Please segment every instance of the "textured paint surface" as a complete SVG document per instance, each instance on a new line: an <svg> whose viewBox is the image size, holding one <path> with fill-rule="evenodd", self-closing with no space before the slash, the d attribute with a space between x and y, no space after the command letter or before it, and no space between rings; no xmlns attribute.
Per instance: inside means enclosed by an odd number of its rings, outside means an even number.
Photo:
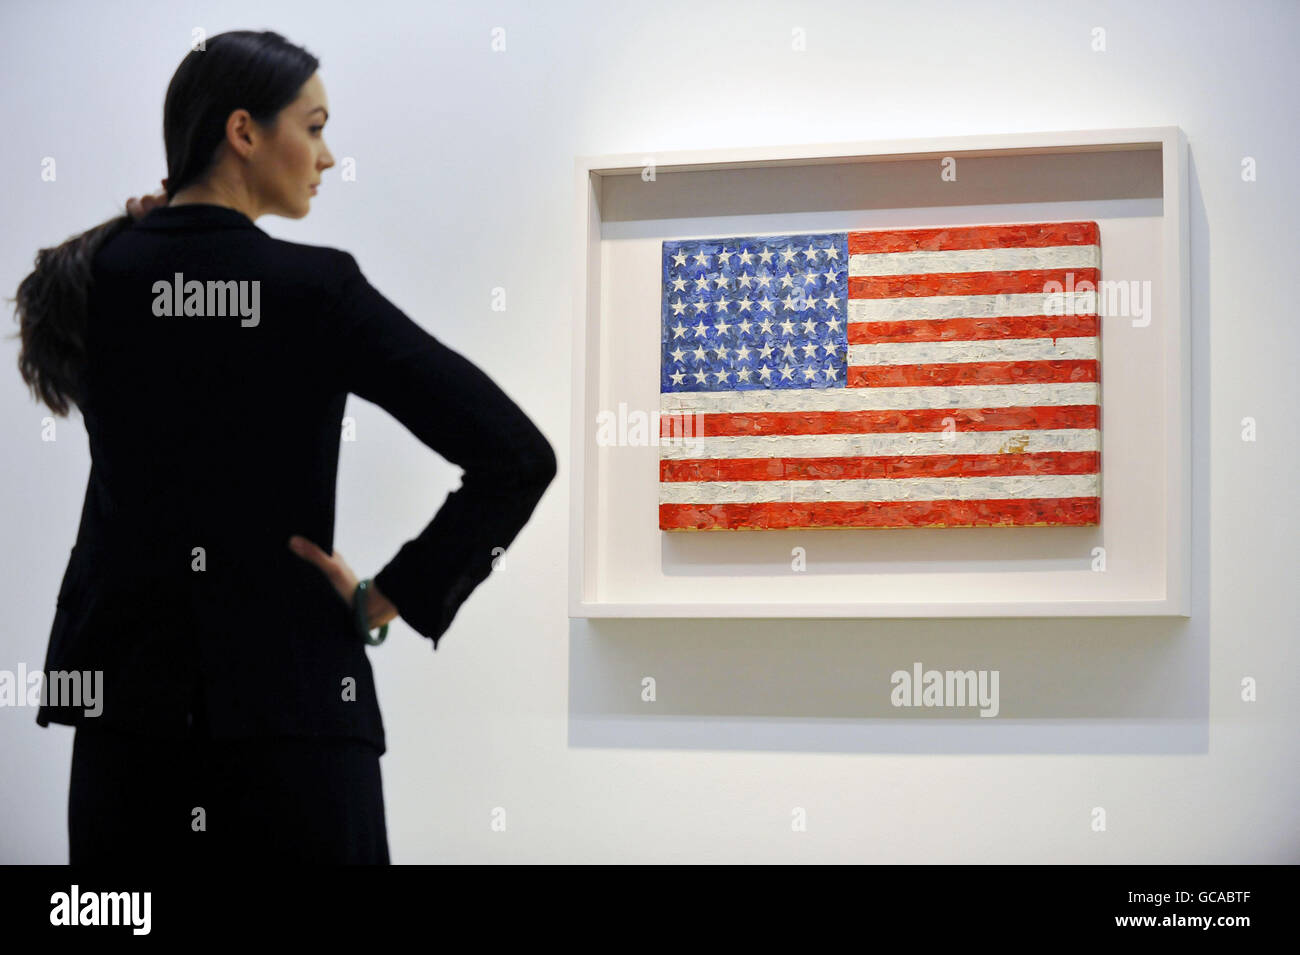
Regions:
<svg viewBox="0 0 1300 955"><path fill-rule="evenodd" d="M1095 291L1100 265L1099 229L1092 221L998 226L742 237L664 242L659 526L665 530L1091 524L1100 522L1100 334ZM703 429L687 441L673 441L673 415L690 415Z"/></svg>

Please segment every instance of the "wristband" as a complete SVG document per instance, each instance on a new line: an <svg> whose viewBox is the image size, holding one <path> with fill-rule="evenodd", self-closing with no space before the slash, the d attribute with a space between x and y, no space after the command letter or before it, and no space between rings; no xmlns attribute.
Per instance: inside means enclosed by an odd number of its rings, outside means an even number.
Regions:
<svg viewBox="0 0 1300 955"><path fill-rule="evenodd" d="M388 630L388 624L386 623L380 626L377 635L373 636L366 624L367 620L366 609L367 598L373 579L368 578L360 581L354 594L353 604L355 625L357 630L363 637L368 645L374 646L383 643L386 638Z"/></svg>

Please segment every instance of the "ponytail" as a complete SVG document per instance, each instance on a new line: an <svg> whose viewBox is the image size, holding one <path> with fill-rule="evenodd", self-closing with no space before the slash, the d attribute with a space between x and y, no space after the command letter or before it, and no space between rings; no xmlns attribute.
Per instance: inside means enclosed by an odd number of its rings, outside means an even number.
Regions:
<svg viewBox="0 0 1300 955"><path fill-rule="evenodd" d="M35 398L45 403L56 415L67 416L71 404L80 405L83 400L89 296L93 280L91 267L95 254L105 241L128 225L133 219L125 214L109 220L54 247L42 249L36 254L34 270L21 281L15 300L22 344L18 359L20 373Z"/></svg>

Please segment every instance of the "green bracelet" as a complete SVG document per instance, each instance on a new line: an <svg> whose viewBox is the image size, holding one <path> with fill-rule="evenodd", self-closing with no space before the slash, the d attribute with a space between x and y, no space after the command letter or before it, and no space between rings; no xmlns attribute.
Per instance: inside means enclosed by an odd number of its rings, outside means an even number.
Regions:
<svg viewBox="0 0 1300 955"><path fill-rule="evenodd" d="M388 624L386 623L380 626L377 636L372 636L366 624L367 618L365 610L366 596L373 581L372 577L360 581L354 594L353 604L355 625L358 631L364 638L366 643L373 646L381 644L386 638L388 630Z"/></svg>

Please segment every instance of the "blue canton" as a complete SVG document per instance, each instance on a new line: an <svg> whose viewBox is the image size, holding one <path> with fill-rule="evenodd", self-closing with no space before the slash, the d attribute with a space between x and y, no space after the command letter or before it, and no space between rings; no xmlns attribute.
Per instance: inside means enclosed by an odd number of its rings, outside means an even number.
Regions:
<svg viewBox="0 0 1300 955"><path fill-rule="evenodd" d="M663 242L661 392L728 391L844 387L847 365L847 232Z"/></svg>

